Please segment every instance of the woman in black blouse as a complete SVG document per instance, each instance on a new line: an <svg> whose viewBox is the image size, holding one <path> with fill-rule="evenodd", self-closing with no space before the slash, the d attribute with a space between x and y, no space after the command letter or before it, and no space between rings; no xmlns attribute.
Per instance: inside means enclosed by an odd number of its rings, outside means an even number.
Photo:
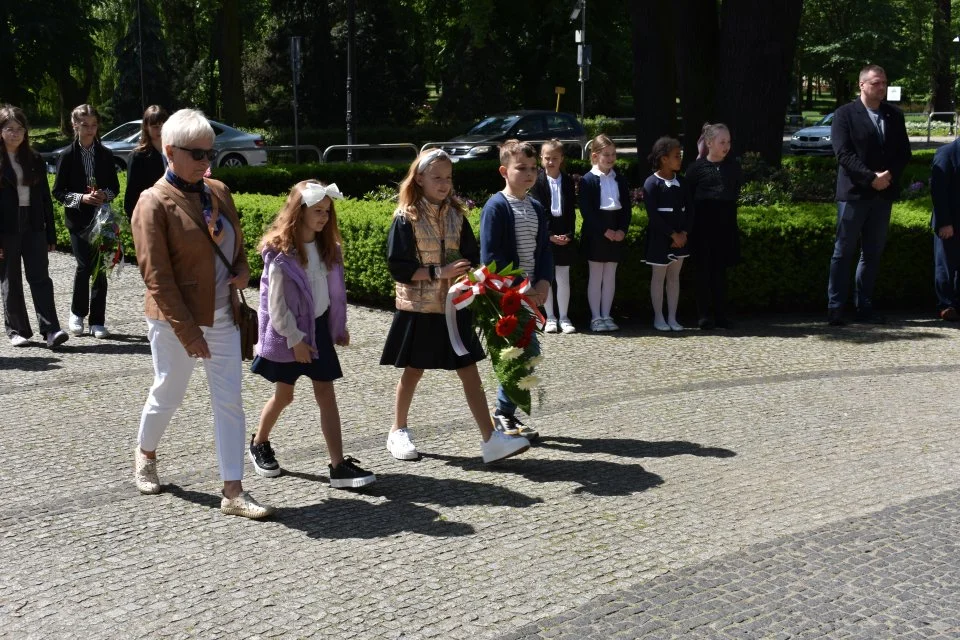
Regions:
<svg viewBox="0 0 960 640"><path fill-rule="evenodd" d="M161 139L161 128L168 118L168 114L161 106L151 105L144 111L141 127L141 133L138 146L134 149L128 170L124 201L124 209L128 217L131 217L140 195L144 190L151 187L165 173L166 163L162 152Z"/></svg>
<svg viewBox="0 0 960 640"><path fill-rule="evenodd" d="M737 203L743 180L739 163L728 155L731 146L730 133L725 124L709 124L704 125L700 156L686 171L686 180L694 201L696 213L691 239L696 267L696 297L700 329L728 328L730 324L726 300L726 270L739 262L740 252L737 219Z"/></svg>

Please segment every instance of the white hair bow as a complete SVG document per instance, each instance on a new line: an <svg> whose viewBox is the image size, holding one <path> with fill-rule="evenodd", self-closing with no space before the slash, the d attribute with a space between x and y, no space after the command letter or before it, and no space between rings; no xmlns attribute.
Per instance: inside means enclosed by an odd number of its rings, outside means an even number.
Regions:
<svg viewBox="0 0 960 640"><path fill-rule="evenodd" d="M301 190L301 195L303 203L306 207L310 207L321 201L326 197L333 199L341 199L344 197L335 183L325 186L311 182L304 186Z"/></svg>

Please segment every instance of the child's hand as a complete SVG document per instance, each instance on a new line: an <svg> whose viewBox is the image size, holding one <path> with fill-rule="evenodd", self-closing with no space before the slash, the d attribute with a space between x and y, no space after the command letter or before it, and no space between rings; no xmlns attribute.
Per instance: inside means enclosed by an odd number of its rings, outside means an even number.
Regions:
<svg viewBox="0 0 960 640"><path fill-rule="evenodd" d="M616 233L617 232L612 229L607 229L604 233L604 237L611 241L616 241Z"/></svg>
<svg viewBox="0 0 960 640"><path fill-rule="evenodd" d="M451 279L458 278L466 273L471 267L470 261L466 259L459 259L452 263L442 266L438 271L438 277L441 279Z"/></svg>
<svg viewBox="0 0 960 640"><path fill-rule="evenodd" d="M336 345L341 346L349 346L350 342L350 336L348 331L345 329L343 335L339 337L335 342Z"/></svg>
<svg viewBox="0 0 960 640"><path fill-rule="evenodd" d="M561 246L565 245L569 242L569 238L565 235L551 235L549 239L553 243Z"/></svg>
<svg viewBox="0 0 960 640"><path fill-rule="evenodd" d="M616 236L615 241L619 242L623 241L625 237L625 232L622 231L622 230L618 230L615 232Z"/></svg>
<svg viewBox="0 0 960 640"><path fill-rule="evenodd" d="M295 361L299 363L310 364L313 355L318 353L317 350L303 341L301 341L293 347Z"/></svg>
<svg viewBox="0 0 960 640"><path fill-rule="evenodd" d="M671 248L681 248L685 246L686 242L686 234L682 232L675 232L671 233L671 237L672 241Z"/></svg>

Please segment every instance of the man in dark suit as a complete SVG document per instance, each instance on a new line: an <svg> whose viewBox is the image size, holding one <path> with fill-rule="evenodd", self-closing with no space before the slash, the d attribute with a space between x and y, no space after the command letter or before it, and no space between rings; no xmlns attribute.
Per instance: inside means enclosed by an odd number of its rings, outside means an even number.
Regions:
<svg viewBox="0 0 960 640"><path fill-rule="evenodd" d="M938 300L938 313L942 319L950 321L960 321L960 238L958 226L960 222L960 138L951 143L940 147L935 154L933 162L930 183L933 207L931 224L935 233L934 240L935 289Z"/></svg>
<svg viewBox="0 0 960 640"><path fill-rule="evenodd" d="M837 192L838 214L835 246L831 261L828 289L828 322L835 326L844 324L842 311L848 297L850 266L860 240L861 248L856 275L855 303L857 321L881 323L885 320L873 311L872 296L880 258L885 244L893 200L898 198L902 173L911 156L910 143L906 132L903 113L885 101L887 80L884 70L876 65L868 65L861 70L859 77L860 97L836 110L831 127L831 141L838 163Z"/></svg>

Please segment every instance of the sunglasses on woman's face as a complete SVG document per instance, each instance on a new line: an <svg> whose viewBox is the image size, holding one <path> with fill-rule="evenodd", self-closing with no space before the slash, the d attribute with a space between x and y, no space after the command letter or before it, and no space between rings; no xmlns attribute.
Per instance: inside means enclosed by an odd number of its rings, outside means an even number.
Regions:
<svg viewBox="0 0 960 640"><path fill-rule="evenodd" d="M198 161L205 159L212 162L217 155L217 151L214 149L206 149L188 148L175 145L173 146L184 151L188 152L193 160Z"/></svg>

